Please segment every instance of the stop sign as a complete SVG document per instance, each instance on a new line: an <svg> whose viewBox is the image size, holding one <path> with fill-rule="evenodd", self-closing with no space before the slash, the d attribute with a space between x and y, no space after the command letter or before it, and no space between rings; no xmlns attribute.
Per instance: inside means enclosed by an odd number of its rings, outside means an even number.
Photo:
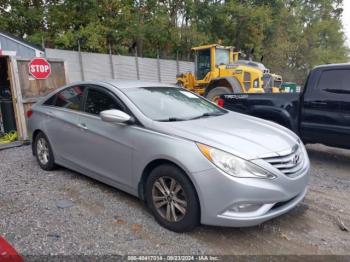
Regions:
<svg viewBox="0 0 350 262"><path fill-rule="evenodd" d="M30 61L29 66L29 72L34 78L39 79L45 79L49 77L51 73L51 67L48 61L44 58L34 58Z"/></svg>

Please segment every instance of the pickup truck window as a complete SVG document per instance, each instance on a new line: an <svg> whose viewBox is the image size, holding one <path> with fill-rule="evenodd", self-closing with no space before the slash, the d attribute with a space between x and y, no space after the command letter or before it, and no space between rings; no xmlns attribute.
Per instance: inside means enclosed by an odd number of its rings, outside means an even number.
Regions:
<svg viewBox="0 0 350 262"><path fill-rule="evenodd" d="M318 87L320 90L337 93L350 93L350 70L342 69L344 70L329 70L322 72L322 73L320 77Z"/></svg>

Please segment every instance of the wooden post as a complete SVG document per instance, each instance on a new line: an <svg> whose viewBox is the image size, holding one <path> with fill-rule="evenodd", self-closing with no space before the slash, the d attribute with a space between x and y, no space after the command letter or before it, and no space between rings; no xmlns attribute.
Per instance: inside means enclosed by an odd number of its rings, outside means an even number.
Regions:
<svg viewBox="0 0 350 262"><path fill-rule="evenodd" d="M27 127L25 115L25 112L23 104L23 100L21 90L18 73L17 61L14 56L9 56L9 64L12 66L9 66L9 72L11 75L10 82L12 95L12 99L14 103L14 110L16 121L17 126L18 138L20 140L25 140L29 139L27 131Z"/></svg>

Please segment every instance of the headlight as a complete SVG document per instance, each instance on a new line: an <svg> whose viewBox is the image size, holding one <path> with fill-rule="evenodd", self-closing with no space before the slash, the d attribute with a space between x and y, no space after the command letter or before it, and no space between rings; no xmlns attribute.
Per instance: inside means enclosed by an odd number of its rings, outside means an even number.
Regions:
<svg viewBox="0 0 350 262"><path fill-rule="evenodd" d="M259 81L257 78L255 81L254 79L253 86L254 88L258 88L259 86Z"/></svg>
<svg viewBox="0 0 350 262"><path fill-rule="evenodd" d="M263 169L256 165L233 155L218 149L210 147L209 146L197 143L198 148L207 159L220 169L229 175L236 177L247 178L263 178L272 179L276 178L276 176Z"/></svg>

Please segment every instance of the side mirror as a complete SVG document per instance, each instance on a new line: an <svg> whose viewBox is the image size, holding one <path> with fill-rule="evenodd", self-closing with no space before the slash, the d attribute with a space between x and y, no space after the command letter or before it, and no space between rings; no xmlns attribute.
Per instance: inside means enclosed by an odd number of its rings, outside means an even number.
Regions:
<svg viewBox="0 0 350 262"><path fill-rule="evenodd" d="M100 112L100 116L103 121L113 123L133 123L134 121L133 117L132 117L124 112L114 109L110 109L112 110L107 110Z"/></svg>

